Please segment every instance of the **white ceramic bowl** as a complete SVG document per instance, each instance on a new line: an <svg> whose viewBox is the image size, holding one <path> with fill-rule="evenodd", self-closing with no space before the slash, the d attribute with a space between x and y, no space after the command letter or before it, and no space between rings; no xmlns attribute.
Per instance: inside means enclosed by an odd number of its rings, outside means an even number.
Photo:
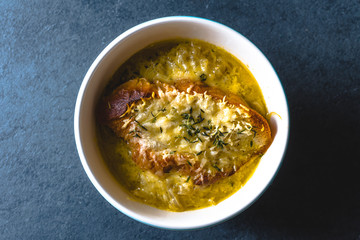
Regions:
<svg viewBox="0 0 360 240"><path fill-rule="evenodd" d="M239 33L221 24L209 20L192 17L167 17L146 22L134 27L120 35L103 50L91 66L84 78L78 94L75 110L74 121L75 138L78 151L82 164L90 180L105 199L121 212L136 220L155 227L174 229L193 229L208 226L225 220L243 211L260 196L271 182L278 170L286 148L289 129L288 106L281 84L274 70L268 60L252 43ZM96 102L105 86L118 67L132 55L150 44L159 41L178 37L204 40L221 47L230 52L246 64L257 80L264 96L269 112L275 112L270 121L271 128L274 133L274 141L260 162L255 172L243 188L227 199L215 206L193 211L181 212L170 212L157 209L129 199L127 194L120 188L105 165L103 161L95 139L95 116L94 111Z"/></svg>

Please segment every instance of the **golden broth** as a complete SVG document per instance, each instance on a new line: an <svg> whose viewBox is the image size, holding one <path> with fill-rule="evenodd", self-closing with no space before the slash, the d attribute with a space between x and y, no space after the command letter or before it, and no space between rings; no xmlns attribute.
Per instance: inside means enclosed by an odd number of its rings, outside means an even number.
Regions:
<svg viewBox="0 0 360 240"><path fill-rule="evenodd" d="M131 79L140 77L152 80L159 80L170 84L181 79L190 79L194 81L203 81L207 84L221 89L226 92L231 92L239 95L255 110L264 116L268 112L260 89L256 81L245 65L232 55L221 48L199 40L177 39L153 44L135 54L122 65L115 74L105 90L104 95L108 94L120 84ZM113 134L109 128L98 125L98 142L105 161L113 175L134 199L158 208L173 211L183 211L207 207L218 203L231 195L241 188L252 175L260 159L256 158L246 164L233 175L208 186L195 185L188 176L183 176L176 172L167 173L162 177L141 169L131 160L131 154L125 142Z"/></svg>

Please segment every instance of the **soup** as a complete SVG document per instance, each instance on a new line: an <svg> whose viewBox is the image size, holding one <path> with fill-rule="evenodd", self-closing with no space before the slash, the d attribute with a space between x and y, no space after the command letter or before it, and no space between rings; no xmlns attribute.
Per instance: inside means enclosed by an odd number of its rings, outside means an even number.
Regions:
<svg viewBox="0 0 360 240"><path fill-rule="evenodd" d="M98 140L100 149L107 165L115 178L133 199L158 208L171 211L184 211L202 208L217 204L239 190L252 175L263 153L252 154L249 158L237 165L234 171L226 172L223 162L239 157L235 147L230 151L231 157L227 149L234 144L229 144L229 139L235 139L246 132L254 140L258 130L252 127L240 127L227 141L223 141L231 132L227 130L236 128L217 125L212 122L224 109L210 111L204 107L195 105L190 107L189 103L185 100L193 97L186 96L185 90L176 95L158 108L154 108L157 97L147 101L141 98L144 102L133 107L128 106L127 112L143 111L142 117L135 119L139 129L144 131L140 134L138 130L131 129L127 132L134 137L145 139L145 135L152 139L157 138L148 134L155 131L152 127L156 126L160 134L169 134L165 144L168 149L163 149L167 155L185 153L194 155L186 166L175 165L160 174L152 169L140 166L134 159L135 154L128 140L115 134L113 130L102 124L98 124ZM223 49L203 41L184 39L177 39L153 44L135 54L123 64L114 75L104 91L103 97L111 95L121 85L137 78L135 86L141 82L152 84L155 80L158 85L175 86L185 79L195 84L200 89L219 89L215 92L229 93L223 96L238 96L246 102L245 110L249 107L264 117L267 112L265 102L256 81L244 64ZM195 173L198 169L191 171L201 159L211 163L206 169L208 176L217 176L208 181L203 179L199 181ZM171 118L176 127L170 128L166 127L167 122L158 125L161 118ZM195 101L200 102L207 97L205 91L194 95L201 97ZM248 140L246 148L253 149L253 140ZM221 100L211 99L210 104L221 104ZM229 107L226 111L233 111L232 117L237 109ZM175 101L180 95L184 95L183 100ZM210 148L215 149L215 154L211 154ZM194 120L196 116L200 116L200 121ZM176 137L168 138L176 133ZM190 125L183 124L191 121ZM193 147L195 143L200 147ZM208 146L209 151L203 147ZM216 121L222 121L222 117Z"/></svg>

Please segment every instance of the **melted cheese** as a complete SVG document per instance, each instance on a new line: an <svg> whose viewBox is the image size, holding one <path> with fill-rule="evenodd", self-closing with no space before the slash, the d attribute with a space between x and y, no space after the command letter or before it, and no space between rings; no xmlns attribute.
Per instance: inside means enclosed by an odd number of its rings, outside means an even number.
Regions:
<svg viewBox="0 0 360 240"><path fill-rule="evenodd" d="M217 100L205 93L203 94L192 92L189 88L188 92L180 92L176 90L162 92L160 89L159 98L153 98L146 100L131 109L131 116L135 116L135 122L130 130L139 132L139 142L143 150L150 149L161 153L164 159L171 154L184 154L192 156L189 160L190 164L195 164L195 162L200 162L202 167L206 167L209 173L233 169L235 170L249 160L249 151L246 151L251 143L254 134L251 130L252 126L249 122L250 117L247 113L248 109L245 107L240 111L239 107L232 106L226 102L226 98L221 100ZM129 119L124 119L125 127Z"/></svg>

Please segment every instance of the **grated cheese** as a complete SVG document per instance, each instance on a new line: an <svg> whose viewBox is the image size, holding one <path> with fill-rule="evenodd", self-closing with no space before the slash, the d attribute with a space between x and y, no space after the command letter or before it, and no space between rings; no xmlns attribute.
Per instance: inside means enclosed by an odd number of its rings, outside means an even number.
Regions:
<svg viewBox="0 0 360 240"><path fill-rule="evenodd" d="M193 156L190 161L195 162L199 162L201 166L208 167L210 172L218 170L210 167L215 165L222 169L237 168L234 165L234 156L241 159L241 154L239 151L239 145L249 145L253 135L251 131L252 127L248 120L250 115L242 113L237 107L228 104L225 97L221 100L215 99L206 93L200 93L192 92L190 88L185 92L180 92L176 89L171 91L165 91L159 90L158 94L160 98L153 98L145 100L140 104L132 108L131 112L136 114L136 120L148 130L142 132L141 139L139 139L143 148L150 148L158 152L163 152L163 159L167 158L170 152L175 152ZM243 158L248 159L245 153ZM187 128L191 125L191 129Z"/></svg>

